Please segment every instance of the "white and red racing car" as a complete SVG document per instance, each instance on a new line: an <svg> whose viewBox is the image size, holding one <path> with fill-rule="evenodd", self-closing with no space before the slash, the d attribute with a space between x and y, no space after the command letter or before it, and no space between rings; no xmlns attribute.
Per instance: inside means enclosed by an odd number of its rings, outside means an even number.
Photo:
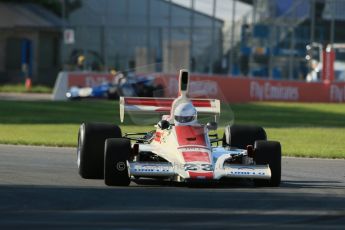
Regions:
<svg viewBox="0 0 345 230"><path fill-rule="evenodd" d="M255 186L279 186L281 179L281 146L279 142L267 140L266 134L263 128L256 126L233 125L225 127L224 137L219 139L216 134L210 135L209 131L218 129L215 121L204 124L199 124L197 115L203 114L220 115L220 102L216 99L191 99L187 97L189 86L189 74L187 70L180 70L179 79L179 95L177 99L162 98L120 97L120 117L123 122L125 112L132 113L157 113L164 114L156 126L156 130L145 133L127 133L122 135L120 128L116 125L99 123L83 123L79 129L77 158L79 173L84 179L104 179L106 185L113 186L128 186L133 178L157 178L180 182L196 182L203 181L207 182L222 181L227 178L240 178L253 179ZM221 142L221 147L217 144Z"/></svg>

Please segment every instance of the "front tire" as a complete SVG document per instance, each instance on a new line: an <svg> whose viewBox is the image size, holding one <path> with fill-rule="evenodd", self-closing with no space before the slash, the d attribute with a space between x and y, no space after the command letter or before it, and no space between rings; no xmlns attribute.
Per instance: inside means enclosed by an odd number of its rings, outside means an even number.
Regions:
<svg viewBox="0 0 345 230"><path fill-rule="evenodd" d="M230 126L225 126L225 131L223 137L223 146L229 146L238 148L242 149L246 149L248 145L254 145L255 141L258 140L267 140L267 136L265 131L262 127L258 126L240 125L234 125Z"/></svg>
<svg viewBox="0 0 345 230"><path fill-rule="evenodd" d="M117 138L121 137L121 129L117 126L112 124L96 123L83 123L80 127L78 137L77 160L78 166L78 170L81 177L87 179L103 179L104 163L104 143L107 138Z"/></svg>
<svg viewBox="0 0 345 230"><path fill-rule="evenodd" d="M273 187L277 187L280 185L281 179L281 146L279 142L275 141L256 141L255 144L254 148L255 152L254 156L254 160L258 166L259 165L268 164L271 171L271 178L272 179L266 180L255 179L254 182L255 186L262 187L262 186Z"/></svg>
<svg viewBox="0 0 345 230"><path fill-rule="evenodd" d="M128 171L127 162L129 158L131 150L131 144L129 139L123 138L112 138L105 141L104 164L104 180L106 185L111 186L128 186L130 183L130 176Z"/></svg>

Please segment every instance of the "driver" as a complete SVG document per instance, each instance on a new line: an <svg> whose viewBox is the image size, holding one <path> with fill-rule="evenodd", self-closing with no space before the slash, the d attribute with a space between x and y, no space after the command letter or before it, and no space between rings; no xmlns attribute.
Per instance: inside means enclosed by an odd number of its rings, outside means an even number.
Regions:
<svg viewBox="0 0 345 230"><path fill-rule="evenodd" d="M197 111L193 105L189 102L185 103L182 103L177 106L174 112L174 123L177 125L192 125L197 124Z"/></svg>

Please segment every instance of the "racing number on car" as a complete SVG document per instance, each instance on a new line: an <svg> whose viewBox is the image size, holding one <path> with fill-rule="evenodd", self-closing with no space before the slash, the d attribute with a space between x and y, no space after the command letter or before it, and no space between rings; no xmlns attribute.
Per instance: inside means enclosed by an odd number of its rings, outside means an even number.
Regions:
<svg viewBox="0 0 345 230"><path fill-rule="evenodd" d="M202 165L202 170L205 171L212 171L213 169L212 165L210 164L202 164L201 167Z"/></svg>
<svg viewBox="0 0 345 230"><path fill-rule="evenodd" d="M186 164L185 166L185 170L188 171L194 171L198 170L198 169L197 165L191 164Z"/></svg>
<svg viewBox="0 0 345 230"><path fill-rule="evenodd" d="M212 165L210 164L200 164L202 165L194 164L186 164L185 166L185 170L188 171L195 171L199 170L204 171L212 171L213 169Z"/></svg>

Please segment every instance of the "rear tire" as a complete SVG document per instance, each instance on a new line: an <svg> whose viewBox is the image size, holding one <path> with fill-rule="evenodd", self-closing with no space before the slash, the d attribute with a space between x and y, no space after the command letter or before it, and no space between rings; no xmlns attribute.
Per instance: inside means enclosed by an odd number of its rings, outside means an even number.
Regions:
<svg viewBox="0 0 345 230"><path fill-rule="evenodd" d="M111 186L128 186L130 183L130 178L127 165L127 162L129 158L131 150L131 144L129 139L123 138L112 138L105 141L104 164L104 180L106 185Z"/></svg>
<svg viewBox="0 0 345 230"><path fill-rule="evenodd" d="M111 86L107 93L107 98L110 100L115 100L119 99L119 96L116 88L112 87Z"/></svg>
<svg viewBox="0 0 345 230"><path fill-rule="evenodd" d="M258 140L267 140L267 136L265 131L262 127L258 126L238 125L234 125L230 126L225 126L225 131L223 137L223 146L227 145L232 147L236 147L242 149L246 149L248 144L249 145L254 145L255 141Z"/></svg>
<svg viewBox="0 0 345 230"><path fill-rule="evenodd" d="M117 126L112 124L96 123L83 123L80 127L78 137L77 159L78 165L78 170L81 177L87 179L103 179L104 175L104 143L107 138L117 138L121 137L121 129Z"/></svg>
<svg viewBox="0 0 345 230"><path fill-rule="evenodd" d="M254 182L255 186L262 187L262 186L273 187L277 187L280 185L281 179L281 146L279 142L275 141L256 141L255 143L254 150L255 148L254 161L255 161L257 165L268 164L270 168L271 172L271 179L267 180L265 180L255 179Z"/></svg>

